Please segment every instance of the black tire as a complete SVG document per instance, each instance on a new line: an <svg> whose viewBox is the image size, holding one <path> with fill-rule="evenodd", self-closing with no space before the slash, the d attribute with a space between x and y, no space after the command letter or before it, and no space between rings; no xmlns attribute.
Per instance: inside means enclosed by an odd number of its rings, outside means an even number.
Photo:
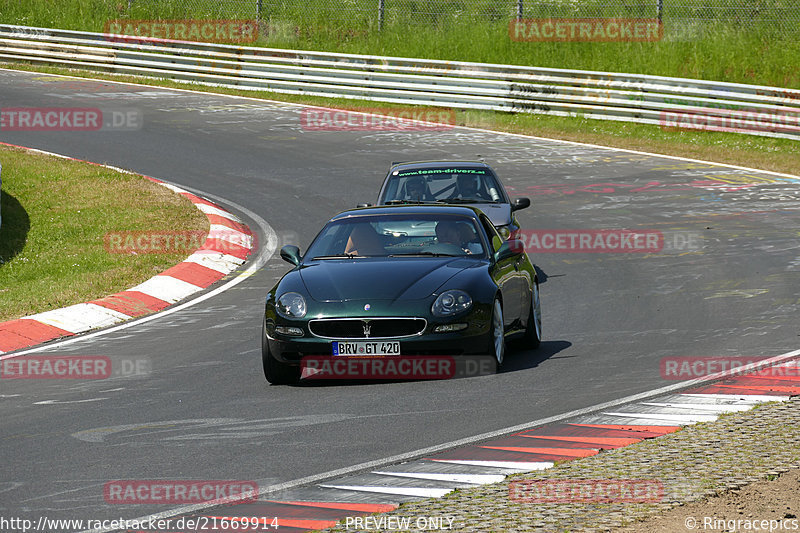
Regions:
<svg viewBox="0 0 800 533"><path fill-rule="evenodd" d="M270 383L274 385L294 384L298 382L300 378L300 367L281 362L274 358L269 349L269 343L266 334L266 323L262 324L262 361L265 378Z"/></svg>
<svg viewBox="0 0 800 533"><path fill-rule="evenodd" d="M541 345L542 325L542 321L540 297L538 283L535 279L531 296L531 310L530 308L524 339L525 346L530 349L536 349Z"/></svg>
<svg viewBox="0 0 800 533"><path fill-rule="evenodd" d="M495 358L497 370L499 371L503 363L505 356L506 347L503 317L502 304L499 298L495 298L492 307L492 317L490 325L488 344L488 353Z"/></svg>

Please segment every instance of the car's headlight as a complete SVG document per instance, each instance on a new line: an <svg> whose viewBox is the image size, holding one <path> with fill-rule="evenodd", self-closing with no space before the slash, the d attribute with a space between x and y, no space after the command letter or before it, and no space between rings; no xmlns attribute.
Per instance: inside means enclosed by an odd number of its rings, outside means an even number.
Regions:
<svg viewBox="0 0 800 533"><path fill-rule="evenodd" d="M282 317L293 319L302 318L306 315L307 309L305 298L301 294L294 292L287 292L279 297L276 304L276 310Z"/></svg>
<svg viewBox="0 0 800 533"><path fill-rule="evenodd" d="M468 310L472 304L472 298L464 291L455 289L453 290L448 290L439 295L432 306L432 312L434 316L441 317L450 316Z"/></svg>
<svg viewBox="0 0 800 533"><path fill-rule="evenodd" d="M497 228L498 232L503 239L508 241L512 234L508 226L502 226Z"/></svg>

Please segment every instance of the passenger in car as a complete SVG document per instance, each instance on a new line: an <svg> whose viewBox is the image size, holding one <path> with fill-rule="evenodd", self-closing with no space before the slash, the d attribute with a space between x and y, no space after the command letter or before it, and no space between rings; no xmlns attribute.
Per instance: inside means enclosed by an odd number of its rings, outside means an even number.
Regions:
<svg viewBox="0 0 800 533"><path fill-rule="evenodd" d="M382 256L386 255L386 251L377 232L368 224L363 223L355 225L348 239L345 249L345 253L364 256Z"/></svg>

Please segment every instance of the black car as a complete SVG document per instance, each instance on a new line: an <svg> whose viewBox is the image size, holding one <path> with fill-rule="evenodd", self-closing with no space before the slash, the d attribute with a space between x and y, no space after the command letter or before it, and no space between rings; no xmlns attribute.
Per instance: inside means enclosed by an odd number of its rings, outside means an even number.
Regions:
<svg viewBox="0 0 800 533"><path fill-rule="evenodd" d="M434 203L467 204L477 207L487 215L504 239L508 239L520 227L514 215L515 211L529 207L531 201L527 198L517 198L512 202L492 168L484 162L474 161L421 161L417 162L392 163L380 191L377 205L387 205L405 203Z"/></svg>
<svg viewBox="0 0 800 533"><path fill-rule="evenodd" d="M538 347L541 337L541 317L537 272L517 241L504 241L488 217L476 208L465 206L423 205L363 207L338 214L326 224L303 255L296 246L283 246L280 256L295 266L271 290L266 299L262 337L262 357L266 379L273 384L296 382L301 376L301 363L306 356L338 358L364 354L380 356L457 355L491 355L499 366L504 360L507 336L522 334L530 348Z"/></svg>

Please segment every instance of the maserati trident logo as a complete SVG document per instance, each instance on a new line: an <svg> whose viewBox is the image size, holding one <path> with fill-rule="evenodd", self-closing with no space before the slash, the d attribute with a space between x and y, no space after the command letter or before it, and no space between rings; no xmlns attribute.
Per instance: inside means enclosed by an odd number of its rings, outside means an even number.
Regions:
<svg viewBox="0 0 800 533"><path fill-rule="evenodd" d="M365 321L363 323L363 330L365 338L369 338L371 329L371 325L369 322Z"/></svg>

